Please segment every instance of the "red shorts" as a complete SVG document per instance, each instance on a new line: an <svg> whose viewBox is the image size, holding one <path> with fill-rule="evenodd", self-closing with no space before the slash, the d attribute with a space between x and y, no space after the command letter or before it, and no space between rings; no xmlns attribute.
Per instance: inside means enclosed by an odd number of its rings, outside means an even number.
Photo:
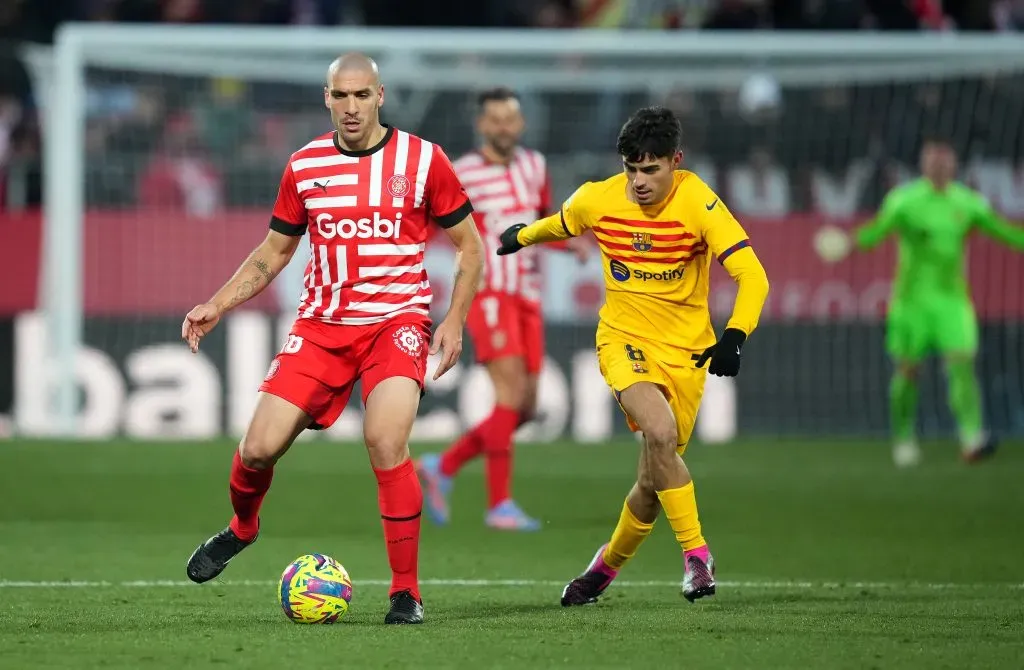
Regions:
<svg viewBox="0 0 1024 670"><path fill-rule="evenodd" d="M471 307L467 321L467 329L473 344L476 361L484 364L501 357L514 356L524 358L528 373L535 374L540 372L544 357L544 330L540 306L519 297L490 291L479 292Z"/></svg>
<svg viewBox="0 0 1024 670"><path fill-rule="evenodd" d="M400 316L384 322L368 326L346 326L327 324L310 319L297 319L282 350L276 355L259 390L280 397L302 409L313 419L312 429L323 429L332 425L348 404L355 382L360 381L363 404L377 384L390 377L407 377L415 380L423 390L426 371L430 337L429 322L422 317L404 318Z"/></svg>

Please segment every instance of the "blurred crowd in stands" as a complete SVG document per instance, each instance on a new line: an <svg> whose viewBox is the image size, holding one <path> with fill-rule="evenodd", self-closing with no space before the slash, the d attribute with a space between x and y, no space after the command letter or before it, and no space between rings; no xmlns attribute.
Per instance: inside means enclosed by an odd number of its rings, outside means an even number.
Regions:
<svg viewBox="0 0 1024 670"><path fill-rule="evenodd" d="M36 206L41 199L40 128L29 71L19 56L19 43L51 43L56 27L68 20L87 21L299 25L648 28L654 30L860 30L1011 31L1024 29L1024 0L515 0L479 0L474 3L394 0L3 0L0 4L0 210ZM258 85L227 79L165 81L119 75L89 81L87 149L103 160L90 163L89 201L117 207L140 201L201 212L225 204L261 204L273 195L281 161L298 143L322 130L325 119L303 88L275 93L276 106L265 106ZM952 86L960 100L967 94L975 108L984 99L978 127L1021 111L1021 80L1017 76L1008 84L995 81L961 82L902 90L876 89L822 91L819 96L786 96L786 113L759 120L748 133L737 132L735 119L723 130L721 113L736 112L720 99L672 91L661 102L674 106L688 124L690 137L720 139L696 147L720 161L745 160L754 165L777 161L791 166L791 159L845 164L854 157L849 150L891 145L893 139L871 130L891 127L868 114L857 128L850 124L851 104L854 108L918 110L900 122L906 124L926 119L929 108L939 107ZM425 126L411 128L461 152L473 138L469 118L441 120L429 111L421 116ZM567 153L616 127L617 118L581 138L554 125L531 139L551 151ZM608 110L605 99L579 97L569 105ZM616 98L614 113L651 100ZM990 138L995 150L1005 149L1005 137Z"/></svg>
<svg viewBox="0 0 1024 670"><path fill-rule="evenodd" d="M298 24L361 24L375 26L537 26L566 28L592 26L615 28L794 29L915 29L1010 30L1024 26L1024 3L1019 0L515 0L478 0L474 2L424 2L417 0L143 0L5 0L0 11L0 37L47 41L58 23L69 20L154 22Z"/></svg>

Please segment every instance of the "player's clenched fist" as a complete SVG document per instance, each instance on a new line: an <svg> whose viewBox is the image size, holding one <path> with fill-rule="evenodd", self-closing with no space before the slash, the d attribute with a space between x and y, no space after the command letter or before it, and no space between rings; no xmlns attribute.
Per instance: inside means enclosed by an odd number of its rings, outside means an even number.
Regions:
<svg viewBox="0 0 1024 670"><path fill-rule="evenodd" d="M195 354L198 350L200 340L216 326L221 316L220 311L214 303L204 303L193 308L186 316L182 326L182 339L188 343L190 350Z"/></svg>
<svg viewBox="0 0 1024 670"><path fill-rule="evenodd" d="M442 355L442 359L439 363L433 376L435 381L453 367L458 360L462 350L462 325L455 320L446 319L436 328L431 344L430 355L436 355L439 351Z"/></svg>
<svg viewBox="0 0 1024 670"><path fill-rule="evenodd" d="M747 336L740 329L730 328L724 331L720 339L713 345L704 351L697 360L696 367L702 368L709 359L708 373L717 376L727 376L732 377L738 374L740 368L741 348Z"/></svg>
<svg viewBox="0 0 1024 670"><path fill-rule="evenodd" d="M522 228L526 227L526 224L519 223L508 228L499 236L500 246L497 251L497 255L505 255L514 253L522 249L523 245L518 241L518 233Z"/></svg>

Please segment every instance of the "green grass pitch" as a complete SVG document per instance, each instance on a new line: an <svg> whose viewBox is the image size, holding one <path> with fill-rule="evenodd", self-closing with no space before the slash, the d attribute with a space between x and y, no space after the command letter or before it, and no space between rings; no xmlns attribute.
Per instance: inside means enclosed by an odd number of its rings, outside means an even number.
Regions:
<svg viewBox="0 0 1024 670"><path fill-rule="evenodd" d="M562 584L580 571L612 529L634 471L637 445L523 445L517 454L515 494L526 509L546 520L543 531L525 536L483 528L483 477L478 463L456 482L453 525L439 530L424 520L420 568L428 623L419 627L385 627L387 565L377 510L375 484L361 446L318 442L298 443L281 463L265 505L262 537L216 580L202 587L185 582L184 562L196 545L226 524L230 511L226 486L232 443L0 443L0 667L9 668L403 667L496 668L1021 668L1024 651L1024 446L1007 444L994 461L971 467L960 465L952 444L930 444L924 466L912 471L893 470L885 443L745 441L734 445L692 446L689 455L706 535L718 560L719 595L692 605L680 598L681 560L665 519L598 606L564 609L557 604ZM291 559L314 550L334 556L349 569L356 587L351 614L339 625L308 627L288 623L276 603L275 582Z"/></svg>

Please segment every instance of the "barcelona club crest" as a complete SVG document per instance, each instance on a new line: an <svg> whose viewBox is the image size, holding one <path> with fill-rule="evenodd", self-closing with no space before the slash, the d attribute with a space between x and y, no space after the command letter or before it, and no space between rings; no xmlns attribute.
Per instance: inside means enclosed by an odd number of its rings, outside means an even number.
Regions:
<svg viewBox="0 0 1024 670"><path fill-rule="evenodd" d="M653 247L651 233L634 232L632 235L632 247L635 251L642 252L649 252Z"/></svg>

